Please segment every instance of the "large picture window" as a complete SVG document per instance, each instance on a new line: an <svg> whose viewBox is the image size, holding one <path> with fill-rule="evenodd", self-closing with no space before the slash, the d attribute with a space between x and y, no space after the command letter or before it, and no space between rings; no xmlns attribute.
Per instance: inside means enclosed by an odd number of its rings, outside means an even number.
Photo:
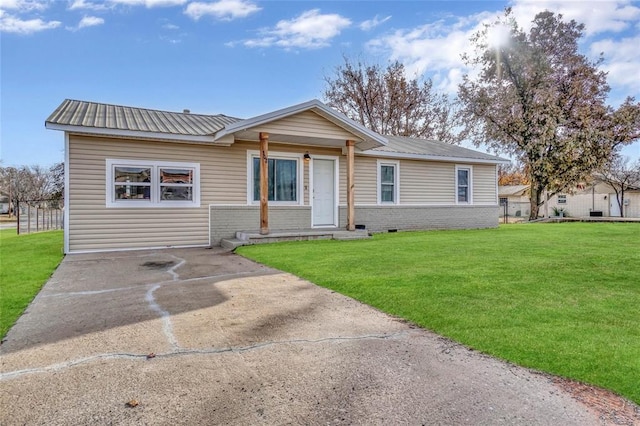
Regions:
<svg viewBox="0 0 640 426"><path fill-rule="evenodd" d="M199 163L154 162L139 160L121 160L107 159L107 180L106 203L107 207L198 207L200 203L199 196Z"/></svg>
<svg viewBox="0 0 640 426"><path fill-rule="evenodd" d="M399 162L378 161L378 204L398 204L399 200L398 198L399 166Z"/></svg>
<svg viewBox="0 0 640 426"><path fill-rule="evenodd" d="M301 200L300 185L300 179L301 173L299 156L295 154L290 155L273 153L269 155L268 164L268 202L288 204L299 204ZM250 153L250 168L251 166L250 189L251 193L250 200L253 204L260 201L260 159L258 155L254 153Z"/></svg>
<svg viewBox="0 0 640 426"><path fill-rule="evenodd" d="M470 167L456 166L456 203L461 204L472 204L472 171Z"/></svg>

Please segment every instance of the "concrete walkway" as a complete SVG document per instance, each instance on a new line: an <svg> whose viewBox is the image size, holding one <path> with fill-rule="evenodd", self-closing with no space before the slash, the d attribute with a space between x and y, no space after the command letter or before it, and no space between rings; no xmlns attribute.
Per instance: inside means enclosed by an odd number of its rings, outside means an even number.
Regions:
<svg viewBox="0 0 640 426"><path fill-rule="evenodd" d="M297 278L216 249L192 249L68 256L10 333L0 349L0 425L29 424L355 424L592 425L603 424L597 415L554 384L551 378L492 359L386 315L360 303Z"/></svg>

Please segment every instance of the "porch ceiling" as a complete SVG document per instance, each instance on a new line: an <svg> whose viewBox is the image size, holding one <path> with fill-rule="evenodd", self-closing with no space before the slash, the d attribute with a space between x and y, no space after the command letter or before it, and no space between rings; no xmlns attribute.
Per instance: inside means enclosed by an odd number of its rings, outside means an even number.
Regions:
<svg viewBox="0 0 640 426"><path fill-rule="evenodd" d="M345 139L330 138L307 135L290 134L269 132L269 139L271 143L282 143L309 146L330 147L341 148L345 146ZM259 131L250 129L234 133L234 137L236 141L240 140L247 141L259 141ZM354 138L357 146L364 143L364 140Z"/></svg>

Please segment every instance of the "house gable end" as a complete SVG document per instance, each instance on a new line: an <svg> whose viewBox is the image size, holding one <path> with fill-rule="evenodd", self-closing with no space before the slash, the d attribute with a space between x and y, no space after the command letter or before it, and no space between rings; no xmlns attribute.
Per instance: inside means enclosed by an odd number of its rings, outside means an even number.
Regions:
<svg viewBox="0 0 640 426"><path fill-rule="evenodd" d="M279 142L321 146L330 146L339 147L344 146L346 140L354 140L358 149L363 150L384 146L388 142L385 137L370 130L325 105L316 99L308 102L230 124L215 134L216 141L233 134L235 140L242 140L255 141L259 139L259 132L269 133L270 139Z"/></svg>

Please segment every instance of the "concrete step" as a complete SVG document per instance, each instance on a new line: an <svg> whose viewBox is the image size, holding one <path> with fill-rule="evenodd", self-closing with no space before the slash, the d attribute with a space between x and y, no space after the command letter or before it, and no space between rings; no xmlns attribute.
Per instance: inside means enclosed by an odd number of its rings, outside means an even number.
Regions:
<svg viewBox="0 0 640 426"><path fill-rule="evenodd" d="M222 239L220 243L223 248L230 250L234 250L238 247L249 244L249 241L245 240L241 240L236 238L233 238L229 239Z"/></svg>
<svg viewBox="0 0 640 426"><path fill-rule="evenodd" d="M257 244L286 241L300 241L326 239L345 240L367 239L371 237L368 232L364 230L351 231L347 231L332 229L314 229L310 230L281 230L270 232L269 234L263 235L256 231L240 231L236 232L236 239L246 244Z"/></svg>
<svg viewBox="0 0 640 426"><path fill-rule="evenodd" d="M353 240L370 239L371 235L367 232L362 232L356 231L354 232L344 232L336 233L333 235L333 239L336 240L343 240L341 241Z"/></svg>

